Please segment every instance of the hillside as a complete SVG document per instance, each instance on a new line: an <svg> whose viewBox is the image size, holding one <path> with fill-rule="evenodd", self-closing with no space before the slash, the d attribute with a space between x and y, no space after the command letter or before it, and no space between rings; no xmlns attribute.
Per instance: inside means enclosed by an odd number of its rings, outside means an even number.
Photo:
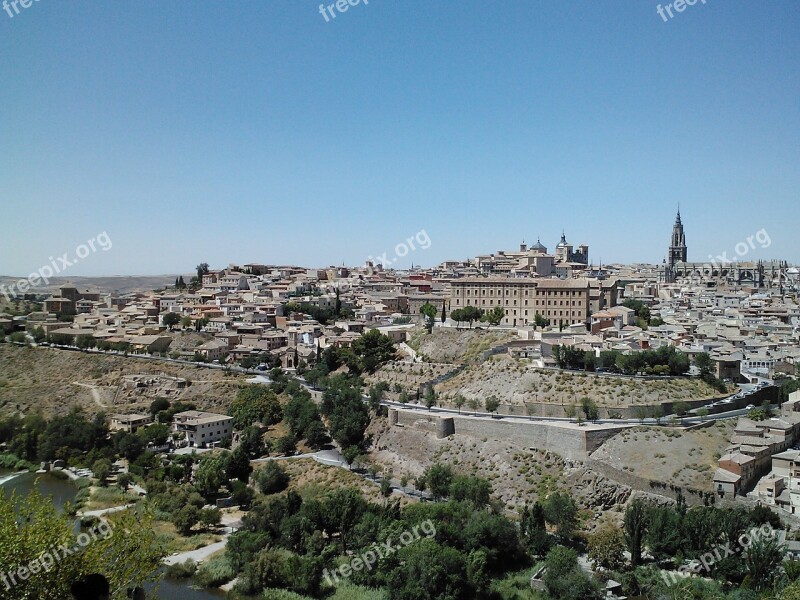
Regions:
<svg viewBox="0 0 800 600"><path fill-rule="evenodd" d="M177 399L194 402L202 409L225 408L234 395L238 386L246 378L239 376L227 376L218 370L119 356L102 355L45 348L25 348L10 344L0 344L0 416L21 412L40 411L46 416L63 412L68 407L76 406L92 411L102 409L111 412L128 412L145 409L154 398L162 394L172 400ZM117 388L126 376L147 375L144 379L151 381L161 375L186 379L191 383L187 388L167 393L165 387L156 383L143 385L117 393ZM113 404L114 397L125 399Z"/></svg>

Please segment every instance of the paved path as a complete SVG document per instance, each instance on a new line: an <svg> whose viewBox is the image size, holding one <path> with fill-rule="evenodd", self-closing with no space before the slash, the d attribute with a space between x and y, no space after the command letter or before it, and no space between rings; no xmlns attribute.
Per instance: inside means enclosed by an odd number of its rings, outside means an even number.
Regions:
<svg viewBox="0 0 800 600"><path fill-rule="evenodd" d="M167 565L172 565L181 563L192 560L198 563L203 561L226 547L227 541L227 534L224 540L210 545L200 549L182 553L167 557L162 561Z"/></svg>
<svg viewBox="0 0 800 600"><path fill-rule="evenodd" d="M132 504L128 504L126 505L97 510L91 511L83 511L76 513L81 517L100 517L105 515L123 511L128 509L135 505Z"/></svg>

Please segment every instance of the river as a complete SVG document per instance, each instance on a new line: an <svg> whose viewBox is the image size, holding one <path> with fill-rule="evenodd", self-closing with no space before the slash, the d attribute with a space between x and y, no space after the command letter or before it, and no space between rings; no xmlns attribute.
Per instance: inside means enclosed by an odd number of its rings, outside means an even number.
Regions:
<svg viewBox="0 0 800 600"><path fill-rule="evenodd" d="M68 480L58 479L52 476L29 473L22 473L16 474L0 470L0 489L8 493L15 491L19 497L27 497L32 490L36 487L43 495L52 497L56 507L62 508L65 503L73 501L77 492L76 487ZM151 595L152 585L148 589L147 599L174 600L219 600L227 595L219 591L210 591L191 587L191 580L170 580L163 577L158 586L158 596Z"/></svg>

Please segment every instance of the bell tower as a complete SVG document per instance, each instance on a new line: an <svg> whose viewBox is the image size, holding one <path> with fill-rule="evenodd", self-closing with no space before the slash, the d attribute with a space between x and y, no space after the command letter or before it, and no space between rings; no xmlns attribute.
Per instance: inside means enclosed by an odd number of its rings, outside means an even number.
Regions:
<svg viewBox="0 0 800 600"><path fill-rule="evenodd" d="M677 262L687 262L687 248L684 230L679 209L678 210L675 223L673 227L671 242L669 249L668 260L669 267L674 267Z"/></svg>

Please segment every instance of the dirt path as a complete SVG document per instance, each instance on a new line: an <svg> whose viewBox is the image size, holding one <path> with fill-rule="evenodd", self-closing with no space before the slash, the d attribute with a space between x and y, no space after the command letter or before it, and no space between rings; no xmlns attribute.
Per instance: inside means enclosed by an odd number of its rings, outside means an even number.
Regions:
<svg viewBox="0 0 800 600"><path fill-rule="evenodd" d="M81 387L88 388L92 395L94 402L101 408L108 408L108 406L102 402L100 397L100 393L97 388L98 387L91 384L86 384L78 382L73 382L73 384Z"/></svg>

